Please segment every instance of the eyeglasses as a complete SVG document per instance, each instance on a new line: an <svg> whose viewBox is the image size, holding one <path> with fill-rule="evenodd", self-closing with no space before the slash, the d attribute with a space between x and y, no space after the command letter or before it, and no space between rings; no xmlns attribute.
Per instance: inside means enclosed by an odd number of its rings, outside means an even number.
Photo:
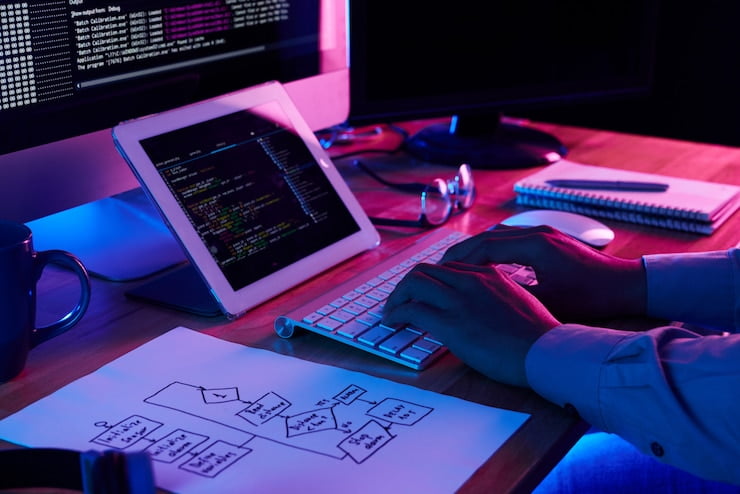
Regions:
<svg viewBox="0 0 740 494"><path fill-rule="evenodd" d="M417 227L436 227L446 222L455 210L465 211L473 205L476 192L471 167L466 164L462 164L453 178L448 180L436 178L429 184L417 183L401 183L389 182L378 175L359 160L354 160L355 166L382 184L402 191L420 194L420 217L416 220L407 220L373 217L369 219L376 225Z"/></svg>

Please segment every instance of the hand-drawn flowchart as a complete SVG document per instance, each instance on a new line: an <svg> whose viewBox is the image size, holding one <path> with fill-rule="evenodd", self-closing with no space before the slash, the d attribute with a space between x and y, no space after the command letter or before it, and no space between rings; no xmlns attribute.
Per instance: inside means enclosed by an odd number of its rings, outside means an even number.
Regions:
<svg viewBox="0 0 740 494"><path fill-rule="evenodd" d="M320 492L324 494L395 492L447 493L455 491L528 418L527 414L494 408L358 372L303 360L266 350L247 347L182 327L173 329L0 421L0 438L23 446L91 450L116 450L126 453L146 451L152 460L157 487L181 494L263 492ZM61 426L49 427L52 420Z"/></svg>
<svg viewBox="0 0 740 494"><path fill-rule="evenodd" d="M293 411L291 402L272 390L254 399L242 399L238 387L210 388L179 382L174 382L145 399L145 403L174 410L203 420L220 424L232 432L230 440L214 439L199 432L170 427L159 421L135 414L115 423L98 422L93 425L105 429L90 441L108 449L125 450L131 448L147 451L154 462L179 463L179 469L206 477L214 477L253 451L249 445L254 438L258 437L293 448L341 460L350 460L359 464L378 452L406 427L411 427L432 412L433 408L390 397L376 401L366 398L367 390L351 384L331 398L323 398L316 402L316 409Z"/></svg>

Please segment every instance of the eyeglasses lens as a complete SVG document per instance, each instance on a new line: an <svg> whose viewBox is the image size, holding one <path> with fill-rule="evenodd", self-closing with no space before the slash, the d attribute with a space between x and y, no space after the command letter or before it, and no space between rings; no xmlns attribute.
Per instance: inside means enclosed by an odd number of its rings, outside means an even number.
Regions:
<svg viewBox="0 0 740 494"><path fill-rule="evenodd" d="M452 206L452 201L448 189L447 184L444 180L437 178L423 192L421 198L422 211L428 222L432 225L439 225L445 222L450 217Z"/></svg>
<svg viewBox="0 0 740 494"><path fill-rule="evenodd" d="M472 206L475 199L475 188L471 169L469 165L464 164L460 166L457 174L454 179L455 180L448 183L448 187L452 186L457 206L463 210L469 209Z"/></svg>

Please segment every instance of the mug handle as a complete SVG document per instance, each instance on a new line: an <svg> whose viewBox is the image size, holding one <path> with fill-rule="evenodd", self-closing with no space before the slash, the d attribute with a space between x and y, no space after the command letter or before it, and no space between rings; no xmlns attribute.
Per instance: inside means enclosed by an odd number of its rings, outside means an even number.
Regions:
<svg viewBox="0 0 740 494"><path fill-rule="evenodd" d="M62 318L56 322L41 328L34 328L31 338L31 348L60 334L69 329L79 321L86 311L90 303L91 287L88 272L80 260L75 256L68 252L60 250L35 251L36 263L36 282L40 279L43 270L47 264L57 264L71 269L79 277L81 291L79 300L76 306Z"/></svg>

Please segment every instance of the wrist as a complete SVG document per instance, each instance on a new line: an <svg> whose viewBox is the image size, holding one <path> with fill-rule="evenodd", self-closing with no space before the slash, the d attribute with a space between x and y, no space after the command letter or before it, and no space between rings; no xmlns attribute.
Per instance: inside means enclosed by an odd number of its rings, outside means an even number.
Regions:
<svg viewBox="0 0 740 494"><path fill-rule="evenodd" d="M620 313L624 315L635 316L643 316L647 314L647 277L645 267L642 258L636 259L623 259L620 264L616 283L615 287L620 299Z"/></svg>

